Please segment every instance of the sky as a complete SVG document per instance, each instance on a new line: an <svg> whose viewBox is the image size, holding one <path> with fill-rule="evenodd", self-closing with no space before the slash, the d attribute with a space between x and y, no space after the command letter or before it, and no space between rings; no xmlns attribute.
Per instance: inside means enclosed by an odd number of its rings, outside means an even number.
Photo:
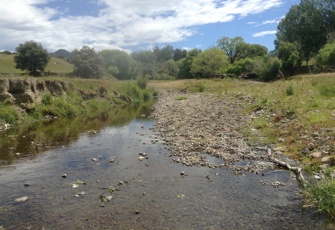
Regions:
<svg viewBox="0 0 335 230"><path fill-rule="evenodd" d="M108 49L119 49L128 52L151 49L155 46L162 47L169 44L175 48L188 49L198 48L204 50L215 46L220 38L225 37L233 38L237 36L243 37L244 41L251 44L259 44L267 47L269 51L274 49L275 33L279 22L294 4L299 4L300 0L155 0L0 0L0 50L14 51L22 43L33 40L42 44L50 53L60 49L65 49L69 51L80 48L85 45L93 48L97 51Z"/></svg>

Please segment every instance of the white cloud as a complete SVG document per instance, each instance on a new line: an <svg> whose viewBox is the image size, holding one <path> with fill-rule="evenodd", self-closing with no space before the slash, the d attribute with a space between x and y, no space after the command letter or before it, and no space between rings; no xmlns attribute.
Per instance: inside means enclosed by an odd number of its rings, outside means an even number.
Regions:
<svg viewBox="0 0 335 230"><path fill-rule="evenodd" d="M277 33L277 31L275 30L271 30L273 31L264 31L253 34L253 37L262 37L266 35L272 35Z"/></svg>
<svg viewBox="0 0 335 230"><path fill-rule="evenodd" d="M56 2L62 0L12 0L3 2L0 11L0 29L2 33L0 44L6 47L15 47L20 43L30 40L40 41L50 52L60 48L70 49L79 48L85 43L98 49L115 48L125 48L161 43L171 43L184 40L197 33L196 26L212 23L222 23L231 21L237 18L245 17L251 14L257 14L282 5L284 0L170 0L165 2L154 0L99 0L93 1L101 8L96 17L90 16L72 16L67 13L56 8L47 7L49 2Z"/></svg>

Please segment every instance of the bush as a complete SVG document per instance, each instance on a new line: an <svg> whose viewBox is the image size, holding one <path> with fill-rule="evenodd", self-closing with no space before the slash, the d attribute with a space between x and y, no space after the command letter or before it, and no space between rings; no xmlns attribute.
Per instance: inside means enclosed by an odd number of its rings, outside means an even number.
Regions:
<svg viewBox="0 0 335 230"><path fill-rule="evenodd" d="M259 76L259 80L266 81L272 81L277 79L279 69L281 64L279 59L274 57L266 56L267 57L262 57L256 58L254 63L252 67L253 72Z"/></svg>
<svg viewBox="0 0 335 230"><path fill-rule="evenodd" d="M335 42L333 42L325 45L319 52L316 57L316 64L322 68L334 67L335 65Z"/></svg>
<svg viewBox="0 0 335 230"><path fill-rule="evenodd" d="M306 189L305 194L309 203L318 207L319 211L325 212L329 215L334 218L335 216L335 198L334 200L335 194L335 180L332 178L327 178L327 179L320 181L322 182L312 184L310 187Z"/></svg>
<svg viewBox="0 0 335 230"><path fill-rule="evenodd" d="M245 73L252 72L249 70L253 68L252 67L254 62L254 60L249 58L244 58L246 59L242 59L235 62L227 68L226 73L228 74L232 74L236 76L240 76L240 75Z"/></svg>
<svg viewBox="0 0 335 230"><path fill-rule="evenodd" d="M294 93L294 89L293 85L289 85L286 89L286 95L288 96L292 96Z"/></svg>
<svg viewBox="0 0 335 230"><path fill-rule="evenodd" d="M143 77L138 77L140 78L137 78L136 82L137 84L142 90L146 88L148 80L147 79Z"/></svg>

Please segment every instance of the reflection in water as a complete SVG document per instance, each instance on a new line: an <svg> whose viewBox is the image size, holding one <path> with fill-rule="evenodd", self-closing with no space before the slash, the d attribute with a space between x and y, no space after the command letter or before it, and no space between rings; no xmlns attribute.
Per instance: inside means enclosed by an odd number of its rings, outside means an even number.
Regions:
<svg viewBox="0 0 335 230"><path fill-rule="evenodd" d="M135 107L133 106L129 108L115 108L114 110L103 112L97 115L77 117L69 119L57 119L45 122L35 123L29 126L24 126L16 127L6 130L0 132L0 165L6 165L11 164L16 160L23 157L28 157L35 156L48 149L60 146L65 146L78 139L81 133L89 132L93 135L100 130L100 129L110 125L122 125L128 123L134 118L139 117L143 114L147 115L150 111L150 107Z"/></svg>

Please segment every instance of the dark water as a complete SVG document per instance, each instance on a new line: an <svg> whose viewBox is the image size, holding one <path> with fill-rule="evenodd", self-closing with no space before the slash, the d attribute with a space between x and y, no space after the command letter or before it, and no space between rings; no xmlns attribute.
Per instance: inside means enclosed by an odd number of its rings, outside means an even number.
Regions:
<svg viewBox="0 0 335 230"><path fill-rule="evenodd" d="M41 130L37 127L3 136L1 140L2 165L0 169L0 224L6 229L331 229L332 225L316 215L310 210L302 208L302 200L295 180L285 171L278 171L264 175L235 176L227 169L212 169L200 167L187 167L172 162L167 147L160 141L156 142L156 133L152 132L153 120L139 117L127 119L105 114L101 117L77 121L73 120L74 124L58 121L54 124L48 124ZM259 182L262 180L279 181L288 185L278 187L266 186ZM137 158L141 152L147 153L148 158L141 161ZM114 197L108 202L102 202L101 195ZM28 197L25 202L16 202L15 198ZM79 180L78 187L73 188L73 184ZM112 187L116 190L111 193L107 189ZM187 176L180 176L181 171L185 172ZM57 139L50 138L56 132ZM12 147L9 142L6 138L12 139ZM36 143L43 145L36 149ZM67 174L67 178L62 178L62 174ZM87 130L96 130L96 134ZM21 153L19 157L15 156L17 152ZM77 128L78 132L72 131Z"/></svg>

